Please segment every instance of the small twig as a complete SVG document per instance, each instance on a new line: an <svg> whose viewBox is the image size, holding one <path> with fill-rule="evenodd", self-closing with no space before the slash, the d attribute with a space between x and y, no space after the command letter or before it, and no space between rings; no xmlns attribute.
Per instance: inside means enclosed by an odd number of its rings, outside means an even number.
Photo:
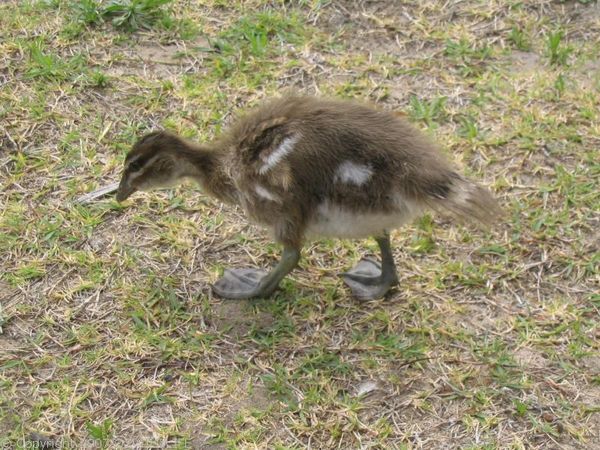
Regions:
<svg viewBox="0 0 600 450"><path fill-rule="evenodd" d="M75 200L75 203L85 204L90 202L100 197L110 194L114 192L118 189L119 183L112 183L107 185L92 192L84 194Z"/></svg>

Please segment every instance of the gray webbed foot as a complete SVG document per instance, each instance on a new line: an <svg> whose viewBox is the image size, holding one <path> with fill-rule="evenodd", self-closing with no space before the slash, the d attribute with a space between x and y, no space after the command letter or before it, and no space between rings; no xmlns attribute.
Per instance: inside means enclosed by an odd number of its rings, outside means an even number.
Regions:
<svg viewBox="0 0 600 450"><path fill-rule="evenodd" d="M300 258L300 251L295 248L286 247L283 252L282 257L276 267L269 272L258 269L226 269L222 278L215 282L212 288L214 293L223 298L230 299L245 299L257 297L262 298L270 296L277 288L282 279L296 266Z"/></svg>
<svg viewBox="0 0 600 450"><path fill-rule="evenodd" d="M261 280L267 276L267 272L262 270L246 268L247 269L226 269L222 277L213 284L212 289L218 296L229 299L245 299L254 297L267 296L273 292L266 292L261 285Z"/></svg>
<svg viewBox="0 0 600 450"><path fill-rule="evenodd" d="M344 281L350 288L354 296L360 300L370 300L382 298L388 292L392 286L396 285L398 281L396 274L388 272L383 274L381 264L375 260L364 258L350 271L340 274Z"/></svg>

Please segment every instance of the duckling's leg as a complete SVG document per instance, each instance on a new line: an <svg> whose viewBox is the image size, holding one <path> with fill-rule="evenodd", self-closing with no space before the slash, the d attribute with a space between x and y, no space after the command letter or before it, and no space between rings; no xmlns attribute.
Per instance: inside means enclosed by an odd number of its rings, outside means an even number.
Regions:
<svg viewBox="0 0 600 450"><path fill-rule="evenodd" d="M243 299L255 297L269 297L277 287L282 279L297 266L300 256L300 250L290 247L285 247L280 261L274 269L270 272L258 269L226 269L222 278L215 282L212 287L214 292L221 297L229 299Z"/></svg>
<svg viewBox="0 0 600 450"><path fill-rule="evenodd" d="M354 296L361 300L369 300L383 297L389 290L393 286L398 284L398 280L396 268L392 253L389 234L386 231L383 236L375 238L381 250L382 260L381 264L371 259L362 259L359 264L348 272L341 274L345 282L351 289Z"/></svg>

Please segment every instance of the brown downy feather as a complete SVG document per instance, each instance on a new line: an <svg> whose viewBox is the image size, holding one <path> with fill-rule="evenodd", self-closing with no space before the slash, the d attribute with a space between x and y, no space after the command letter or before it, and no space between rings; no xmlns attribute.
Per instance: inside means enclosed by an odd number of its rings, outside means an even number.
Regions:
<svg viewBox="0 0 600 450"><path fill-rule="evenodd" d="M191 177L197 180L209 194L228 202L239 204L251 220L269 228L278 242L298 249L307 234L356 238L377 235L405 224L422 213L423 207L449 212L461 219L493 224L500 215L500 207L489 191L458 174L455 169L443 156L438 147L401 115L375 109L353 102L291 96L270 101L240 117L214 143L201 145L191 143L168 133L155 133L139 141L127 158L119 199L125 199L133 192L184 177ZM175 169L168 177L155 167L165 157Z"/></svg>

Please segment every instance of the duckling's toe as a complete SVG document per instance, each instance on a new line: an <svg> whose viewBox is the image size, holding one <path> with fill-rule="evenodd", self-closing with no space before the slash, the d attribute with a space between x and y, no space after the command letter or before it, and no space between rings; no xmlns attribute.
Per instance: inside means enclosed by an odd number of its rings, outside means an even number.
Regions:
<svg viewBox="0 0 600 450"><path fill-rule="evenodd" d="M354 297L360 300L372 300L382 298L398 281L395 274L388 275L383 273L380 263L374 260L365 258L360 261L354 268L347 272L340 274L344 281L350 288Z"/></svg>
<svg viewBox="0 0 600 450"><path fill-rule="evenodd" d="M245 299L260 296L263 294L260 290L260 282L267 274L267 272L259 269L226 269L222 278L221 278L212 285L212 291L222 298L231 299Z"/></svg>

